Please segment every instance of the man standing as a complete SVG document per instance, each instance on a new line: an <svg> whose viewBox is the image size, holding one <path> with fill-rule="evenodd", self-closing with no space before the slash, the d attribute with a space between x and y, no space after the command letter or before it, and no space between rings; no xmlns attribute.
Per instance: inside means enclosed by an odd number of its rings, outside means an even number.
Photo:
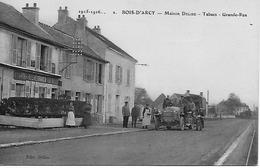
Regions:
<svg viewBox="0 0 260 168"><path fill-rule="evenodd" d="M128 124L128 120L130 115L130 110L128 104L128 102L125 102L125 104L122 108L123 122L123 128L127 128Z"/></svg>
<svg viewBox="0 0 260 168"><path fill-rule="evenodd" d="M135 102L134 106L131 111L132 123L132 127L136 128L136 125L137 119L140 113L140 110L136 103Z"/></svg>

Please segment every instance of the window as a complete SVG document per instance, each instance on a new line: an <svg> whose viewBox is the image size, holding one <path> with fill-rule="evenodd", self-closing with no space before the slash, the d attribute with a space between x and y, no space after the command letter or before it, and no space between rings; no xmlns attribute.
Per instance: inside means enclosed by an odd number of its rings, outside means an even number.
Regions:
<svg viewBox="0 0 260 168"><path fill-rule="evenodd" d="M117 84L121 84L122 82L122 67L120 66L116 66L116 71L115 78L116 76L115 81Z"/></svg>
<svg viewBox="0 0 260 168"><path fill-rule="evenodd" d="M19 37L15 35L12 35L11 48L11 52L12 63L15 65L21 66L23 67L30 66L31 62L30 63L31 49L31 42L23 38Z"/></svg>
<svg viewBox="0 0 260 168"><path fill-rule="evenodd" d="M57 99L57 89L56 88L52 88L52 92L51 97L53 99Z"/></svg>
<svg viewBox="0 0 260 168"><path fill-rule="evenodd" d="M80 92L76 92L76 95L75 100L78 101L80 100L80 97L81 93Z"/></svg>
<svg viewBox="0 0 260 168"><path fill-rule="evenodd" d="M51 72L51 67L52 53L52 49L50 47L36 43L36 68L41 70Z"/></svg>
<svg viewBox="0 0 260 168"><path fill-rule="evenodd" d="M102 84L102 64L96 63L96 83L101 84Z"/></svg>
<svg viewBox="0 0 260 168"><path fill-rule="evenodd" d="M26 54L26 40L19 37L18 36L17 51L17 65L20 66L25 67L26 65L26 58L25 60Z"/></svg>
<svg viewBox="0 0 260 168"><path fill-rule="evenodd" d="M83 80L89 81L93 81L94 79L94 62L90 60L84 59L83 70Z"/></svg>
<svg viewBox="0 0 260 168"><path fill-rule="evenodd" d="M52 63L52 71L50 72L55 73L55 67L56 69L55 63Z"/></svg>
<svg viewBox="0 0 260 168"><path fill-rule="evenodd" d="M25 95L25 85L23 84L16 83L16 88L15 86L16 90L16 97L24 97Z"/></svg>
<svg viewBox="0 0 260 168"><path fill-rule="evenodd" d="M46 71L47 67L47 59L46 61L47 53L47 46L41 45L41 49L40 60L40 70Z"/></svg>
<svg viewBox="0 0 260 168"><path fill-rule="evenodd" d="M109 67L109 75L108 82L112 83L111 82L113 81L112 76L113 78L113 66L110 62Z"/></svg>
<svg viewBox="0 0 260 168"><path fill-rule="evenodd" d="M127 73L127 86L130 86L130 70L128 68Z"/></svg>
<svg viewBox="0 0 260 168"><path fill-rule="evenodd" d="M72 92L69 90L65 90L65 95L66 99L71 99L72 95Z"/></svg>
<svg viewBox="0 0 260 168"><path fill-rule="evenodd" d="M92 97L90 93L86 93L85 97L85 101L91 103L91 99Z"/></svg>
<svg viewBox="0 0 260 168"><path fill-rule="evenodd" d="M39 87L39 98L46 98L46 94L47 90L46 89L48 88L44 87Z"/></svg>

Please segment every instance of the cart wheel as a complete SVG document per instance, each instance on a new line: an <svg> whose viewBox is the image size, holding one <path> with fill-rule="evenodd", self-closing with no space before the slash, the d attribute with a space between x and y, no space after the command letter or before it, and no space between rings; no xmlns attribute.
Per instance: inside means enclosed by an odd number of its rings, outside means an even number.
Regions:
<svg viewBox="0 0 260 168"><path fill-rule="evenodd" d="M184 129L184 117L180 117L180 128L182 132Z"/></svg>

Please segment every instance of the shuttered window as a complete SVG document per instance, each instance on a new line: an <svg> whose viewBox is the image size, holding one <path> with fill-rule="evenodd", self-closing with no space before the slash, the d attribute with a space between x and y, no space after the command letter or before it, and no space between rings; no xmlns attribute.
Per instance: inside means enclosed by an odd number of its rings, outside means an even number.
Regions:
<svg viewBox="0 0 260 168"><path fill-rule="evenodd" d="M48 71L48 72L52 72L52 48L50 47L48 47L48 56L47 60L48 66L47 64L48 69L47 67Z"/></svg>
<svg viewBox="0 0 260 168"><path fill-rule="evenodd" d="M108 82L112 83L111 82L113 81L112 77L113 73L113 66L110 62L109 67L109 77Z"/></svg>
<svg viewBox="0 0 260 168"><path fill-rule="evenodd" d="M36 43L36 69L40 69L40 64L41 50L41 45L38 43Z"/></svg>
<svg viewBox="0 0 260 168"><path fill-rule="evenodd" d="M116 72L115 77L116 75L115 81L117 84L121 84L122 82L123 75L122 77L123 70L122 67L117 65L116 68Z"/></svg>
<svg viewBox="0 0 260 168"><path fill-rule="evenodd" d="M129 86L130 86L130 70L128 68L127 73L127 78L126 85Z"/></svg>
<svg viewBox="0 0 260 168"><path fill-rule="evenodd" d="M28 39L27 41L27 47L26 60L26 66L29 67L31 66L31 43Z"/></svg>
<svg viewBox="0 0 260 168"><path fill-rule="evenodd" d="M14 35L12 35L11 38L11 50L10 54L11 52L12 64L16 65L17 63L17 45L18 37Z"/></svg>

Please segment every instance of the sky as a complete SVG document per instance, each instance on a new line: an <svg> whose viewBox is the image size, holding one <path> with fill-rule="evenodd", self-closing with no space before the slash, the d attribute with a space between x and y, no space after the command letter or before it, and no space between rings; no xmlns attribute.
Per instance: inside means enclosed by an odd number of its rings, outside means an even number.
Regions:
<svg viewBox="0 0 260 168"><path fill-rule="evenodd" d="M257 18L257 8L260 4L255 0L0 0L3 2L12 5L20 12L27 2L31 6L35 2L40 9L40 21L51 26L57 22L59 7L68 7L70 17L77 18L79 10L87 10L96 11L100 10L106 14L96 14L84 13L88 21L88 26L92 28L98 24L101 28L101 33L132 56L137 59L139 64L149 64L145 66L136 65L136 87L140 87L145 88L152 99L156 99L161 93L168 95L175 93L184 93L189 89L194 95L204 91L204 96L209 89L209 104L217 103L228 98L229 93L235 93L240 97L241 101L246 103L251 106L258 104L259 68L259 61L258 57L260 49L258 28L259 24ZM126 10L155 11L163 14L148 15L122 14L122 10ZM182 16L164 15L165 11L192 13L196 13L196 16ZM242 13L248 15L245 17L233 16L225 17L221 13ZM203 12L216 13L218 16L203 16Z"/></svg>

